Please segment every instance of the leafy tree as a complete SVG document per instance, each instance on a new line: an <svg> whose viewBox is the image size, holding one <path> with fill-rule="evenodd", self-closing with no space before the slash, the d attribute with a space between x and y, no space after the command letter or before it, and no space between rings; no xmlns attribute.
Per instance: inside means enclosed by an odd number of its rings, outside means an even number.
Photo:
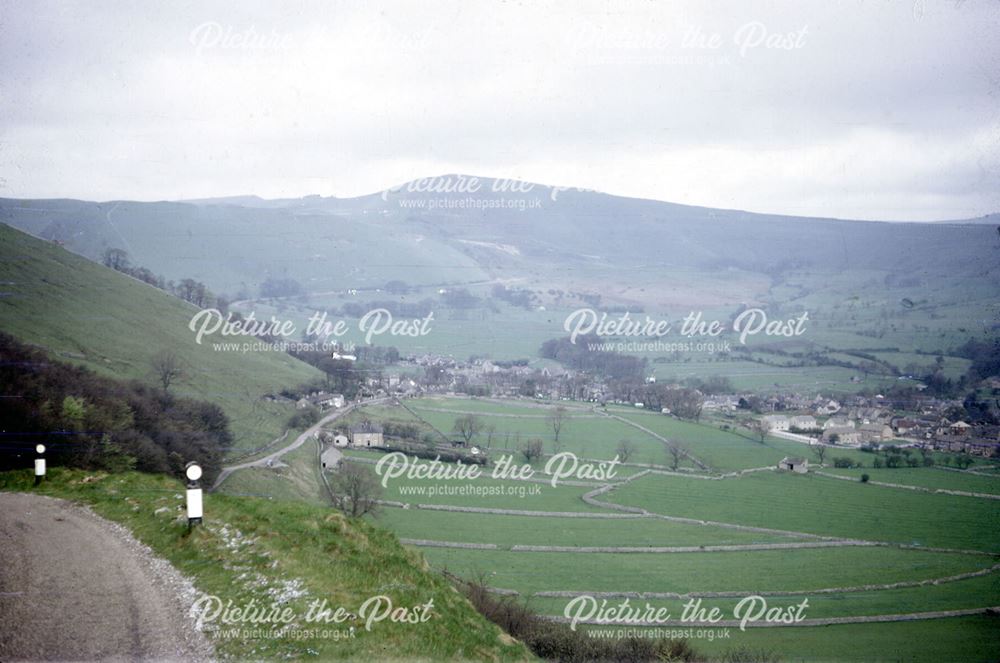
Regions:
<svg viewBox="0 0 1000 663"><path fill-rule="evenodd" d="M103 252L102 261L105 266L117 271L126 272L130 266L130 259L128 254L125 250L117 248L108 248Z"/></svg>

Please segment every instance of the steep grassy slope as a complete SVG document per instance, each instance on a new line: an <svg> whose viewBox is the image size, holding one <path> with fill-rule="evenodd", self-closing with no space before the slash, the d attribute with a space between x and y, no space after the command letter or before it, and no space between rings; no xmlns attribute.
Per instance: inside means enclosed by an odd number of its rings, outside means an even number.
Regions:
<svg viewBox="0 0 1000 663"><path fill-rule="evenodd" d="M176 384L175 392L219 404L230 417L237 448L248 449L262 445L280 435L292 407L261 401L261 396L314 378L319 372L281 352L217 352L207 341L199 346L187 326L196 308L157 289L96 264L56 246L0 224L0 328L27 343L43 346L56 358L76 362L113 377L153 380L150 358L164 350L174 351L182 360L185 376Z"/></svg>

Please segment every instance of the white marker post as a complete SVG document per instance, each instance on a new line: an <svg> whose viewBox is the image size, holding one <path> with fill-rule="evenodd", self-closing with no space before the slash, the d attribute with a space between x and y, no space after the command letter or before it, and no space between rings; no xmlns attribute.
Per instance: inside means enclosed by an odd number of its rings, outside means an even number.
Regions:
<svg viewBox="0 0 1000 663"><path fill-rule="evenodd" d="M46 462L44 455L46 449L43 444L38 444L35 449L37 454L35 461L35 478L34 485L37 486L41 483L45 476L46 472Z"/></svg>
<svg viewBox="0 0 1000 663"><path fill-rule="evenodd" d="M185 474L189 482L187 486L186 497L189 532L194 523L202 523L203 519L202 496L202 490L198 482L202 475L202 469L197 463L192 461L187 464L185 470Z"/></svg>

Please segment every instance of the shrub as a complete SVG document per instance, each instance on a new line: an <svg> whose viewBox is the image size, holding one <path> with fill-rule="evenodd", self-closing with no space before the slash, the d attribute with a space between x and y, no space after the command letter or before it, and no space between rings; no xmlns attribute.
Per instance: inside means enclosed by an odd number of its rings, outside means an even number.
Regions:
<svg viewBox="0 0 1000 663"><path fill-rule="evenodd" d="M869 474L865 473L864 472L861 476L860 480L862 483L866 483L870 480Z"/></svg>
<svg viewBox="0 0 1000 663"><path fill-rule="evenodd" d="M316 423L320 420L320 410L314 406L309 406L298 411L291 416L287 424L289 428L296 429L307 429Z"/></svg>
<svg viewBox="0 0 1000 663"><path fill-rule="evenodd" d="M780 661L780 657L772 651L752 648L748 646L742 646L727 650L720 660L724 663L775 663Z"/></svg>

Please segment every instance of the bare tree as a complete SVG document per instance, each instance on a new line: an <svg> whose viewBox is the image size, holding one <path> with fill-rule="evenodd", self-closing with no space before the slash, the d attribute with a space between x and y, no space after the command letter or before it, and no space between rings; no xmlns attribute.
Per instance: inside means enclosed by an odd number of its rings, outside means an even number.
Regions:
<svg viewBox="0 0 1000 663"><path fill-rule="evenodd" d="M754 419L746 426L758 439L761 444L763 444L770 430L769 424L765 421L761 419Z"/></svg>
<svg viewBox="0 0 1000 663"><path fill-rule="evenodd" d="M156 377L163 389L164 395L168 394L171 384L185 376L181 360L173 351L165 350L158 353L151 358L151 366Z"/></svg>
<svg viewBox="0 0 1000 663"><path fill-rule="evenodd" d="M564 406L559 405L548 415L547 420L554 433L554 441L558 444L560 433L568 417L567 410Z"/></svg>
<svg viewBox="0 0 1000 663"><path fill-rule="evenodd" d="M471 442L484 428L484 424L481 418L476 415L468 414L456 419L454 424L453 431L462 437L467 447Z"/></svg>
<svg viewBox="0 0 1000 663"><path fill-rule="evenodd" d="M672 444L667 448L671 457L671 469L676 471L679 467L680 463L688 456L688 451L682 447Z"/></svg>
<svg viewBox="0 0 1000 663"><path fill-rule="evenodd" d="M635 445L628 439L622 439L619 443L616 452L621 462L628 462L629 459L633 457L636 451Z"/></svg>
<svg viewBox="0 0 1000 663"><path fill-rule="evenodd" d="M333 494L334 505L343 512L352 517L359 517L368 514L376 514L378 502L382 495L382 488L376 475L369 469L357 463L344 461L334 474L330 483Z"/></svg>
<svg viewBox="0 0 1000 663"><path fill-rule="evenodd" d="M823 464L827 449L826 445L817 442L812 445L813 447L813 451L821 465Z"/></svg>
<svg viewBox="0 0 1000 663"><path fill-rule="evenodd" d="M535 438L528 441L519 449L527 461L530 463L535 459L541 457L543 450L543 445L542 440Z"/></svg>

